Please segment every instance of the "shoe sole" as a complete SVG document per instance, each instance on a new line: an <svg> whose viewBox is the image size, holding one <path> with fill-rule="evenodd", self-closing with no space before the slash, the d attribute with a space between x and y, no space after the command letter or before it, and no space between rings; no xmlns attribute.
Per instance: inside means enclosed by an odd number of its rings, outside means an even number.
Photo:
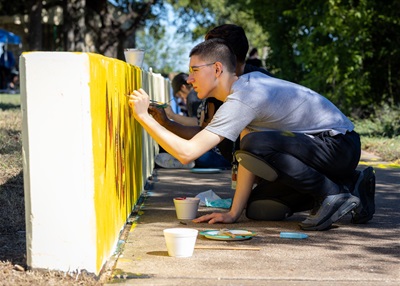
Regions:
<svg viewBox="0 0 400 286"><path fill-rule="evenodd" d="M352 214L352 218L351 222L355 224L364 224L371 220L375 212L375 172L372 167L368 167L362 171L358 179L354 189L354 195L360 198L360 202L365 202L366 207L363 207L364 204L360 203L359 207L353 210ZM360 190L365 190L361 193ZM363 196L363 198L360 197Z"/></svg>
<svg viewBox="0 0 400 286"><path fill-rule="evenodd" d="M310 230L319 231L326 230L330 228L332 224L339 220L344 216L350 212L359 205L360 200L356 197L350 195L344 203L339 207L337 211L333 213L330 217L321 223L317 225L308 226L310 225L300 223L299 225L301 229L306 230Z"/></svg>
<svg viewBox="0 0 400 286"><path fill-rule="evenodd" d="M264 179L271 182L275 181L277 179L278 175L275 169L271 167L268 163L259 157L251 153L246 151L239 150L235 152L235 156L239 164L240 164L255 175Z"/></svg>
<svg viewBox="0 0 400 286"><path fill-rule="evenodd" d="M155 163L159 166L163 168L170 169L190 169L194 167L195 165L194 161L190 163L185 165L179 162L178 160L168 153L159 153L155 158Z"/></svg>

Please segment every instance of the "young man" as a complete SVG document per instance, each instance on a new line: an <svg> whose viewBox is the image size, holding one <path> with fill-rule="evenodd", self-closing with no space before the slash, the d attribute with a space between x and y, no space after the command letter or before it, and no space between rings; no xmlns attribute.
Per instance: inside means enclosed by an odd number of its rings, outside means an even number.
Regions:
<svg viewBox="0 0 400 286"><path fill-rule="evenodd" d="M259 71L268 75L272 75L267 70L250 65L245 63L246 58L249 47L249 43L244 30L242 27L232 24L224 24L211 29L205 36L205 40L214 39L216 38L225 40L232 49L236 57L236 75L240 76L243 74L255 71ZM165 114L163 110L150 106L149 112L158 122L169 130L183 138L189 139L202 130L212 119L215 113L222 104L223 102L211 97L203 100L200 108L202 111L199 117L201 118L198 126L189 126L180 120L168 121L169 113ZM238 141L232 142L231 140L225 139L218 145L218 149L225 159L232 163L233 160L233 152L239 145Z"/></svg>
<svg viewBox="0 0 400 286"><path fill-rule="evenodd" d="M360 154L359 135L353 131L353 124L327 99L309 89L296 84L271 77L258 72L250 73L238 78L235 73L236 59L231 49L222 39L212 39L197 45L190 53L190 73L188 81L197 93L199 98L213 97L223 102L210 124L189 140L177 136L160 125L148 112L149 98L146 92L142 89L134 91L129 101L136 119L163 148L184 164L197 158L215 146L225 138L234 141L240 134L241 148L246 154L254 157L257 167L263 171L259 175L247 170L252 168L251 164L244 167L239 165L237 185L232 207L229 212L207 214L195 220L195 222L224 223L231 223L237 220L246 206L256 175L265 176L266 181L284 186L302 195L312 197L316 206L307 219L300 224L301 228L308 230L323 230L359 205L360 200L351 194L345 186L335 182L357 180L356 168Z"/></svg>

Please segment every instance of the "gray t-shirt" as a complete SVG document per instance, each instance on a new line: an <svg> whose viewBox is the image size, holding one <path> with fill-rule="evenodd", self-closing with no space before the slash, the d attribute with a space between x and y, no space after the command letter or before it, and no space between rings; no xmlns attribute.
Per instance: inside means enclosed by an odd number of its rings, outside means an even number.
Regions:
<svg viewBox="0 0 400 286"><path fill-rule="evenodd" d="M332 136L340 133L344 134L348 131L352 131L355 127L350 120L332 103L327 99L319 94L303 86L269 76L259 72L252 72L243 75L233 84L231 92L224 103L218 110L210 124L205 128L209 131L234 141L246 127L251 131L288 131L309 134L311 135L325 131L329 131Z"/></svg>

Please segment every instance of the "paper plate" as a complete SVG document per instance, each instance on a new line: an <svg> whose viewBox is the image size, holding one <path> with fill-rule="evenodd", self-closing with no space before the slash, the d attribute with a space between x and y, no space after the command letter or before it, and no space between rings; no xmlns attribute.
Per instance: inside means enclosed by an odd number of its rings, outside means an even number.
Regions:
<svg viewBox="0 0 400 286"><path fill-rule="evenodd" d="M200 232L200 235L202 235L209 239L220 240L232 241L241 240L246 240L251 238L256 235L254 234L256 233L246 230L240 230L230 229L232 230L227 230L235 236L233 237L229 235L220 234L220 230L207 230Z"/></svg>
<svg viewBox="0 0 400 286"><path fill-rule="evenodd" d="M193 173L198 173L209 174L220 173L221 171L221 169L215 168L192 168L190 171Z"/></svg>

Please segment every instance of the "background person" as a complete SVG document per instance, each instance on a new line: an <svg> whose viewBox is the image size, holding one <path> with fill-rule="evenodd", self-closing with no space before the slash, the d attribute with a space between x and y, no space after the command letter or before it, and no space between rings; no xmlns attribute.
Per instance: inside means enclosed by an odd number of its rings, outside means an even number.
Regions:
<svg viewBox="0 0 400 286"><path fill-rule="evenodd" d="M9 89L11 93L15 93L19 92L19 73L17 69L15 68L13 68L11 72L11 80L8 85L8 89Z"/></svg>
<svg viewBox="0 0 400 286"><path fill-rule="evenodd" d="M190 118L197 118L197 111L201 101L197 96L197 93L193 89L191 85L187 83L188 75L185 73L179 73L173 78L171 83L173 91L174 97L181 99L184 107L180 109L183 111L184 115Z"/></svg>
<svg viewBox="0 0 400 286"><path fill-rule="evenodd" d="M262 62L259 58L258 56L258 52L256 48L254 48L250 51L248 59L246 60L246 64L252 65L257 67L261 67L262 66Z"/></svg>
<svg viewBox="0 0 400 286"><path fill-rule="evenodd" d="M2 48L3 48L3 52L0 57L0 76L1 80L0 85L0 89L7 89L8 87L9 82L11 82L11 71L15 68L16 62L13 53L7 49L7 45L5 43Z"/></svg>

